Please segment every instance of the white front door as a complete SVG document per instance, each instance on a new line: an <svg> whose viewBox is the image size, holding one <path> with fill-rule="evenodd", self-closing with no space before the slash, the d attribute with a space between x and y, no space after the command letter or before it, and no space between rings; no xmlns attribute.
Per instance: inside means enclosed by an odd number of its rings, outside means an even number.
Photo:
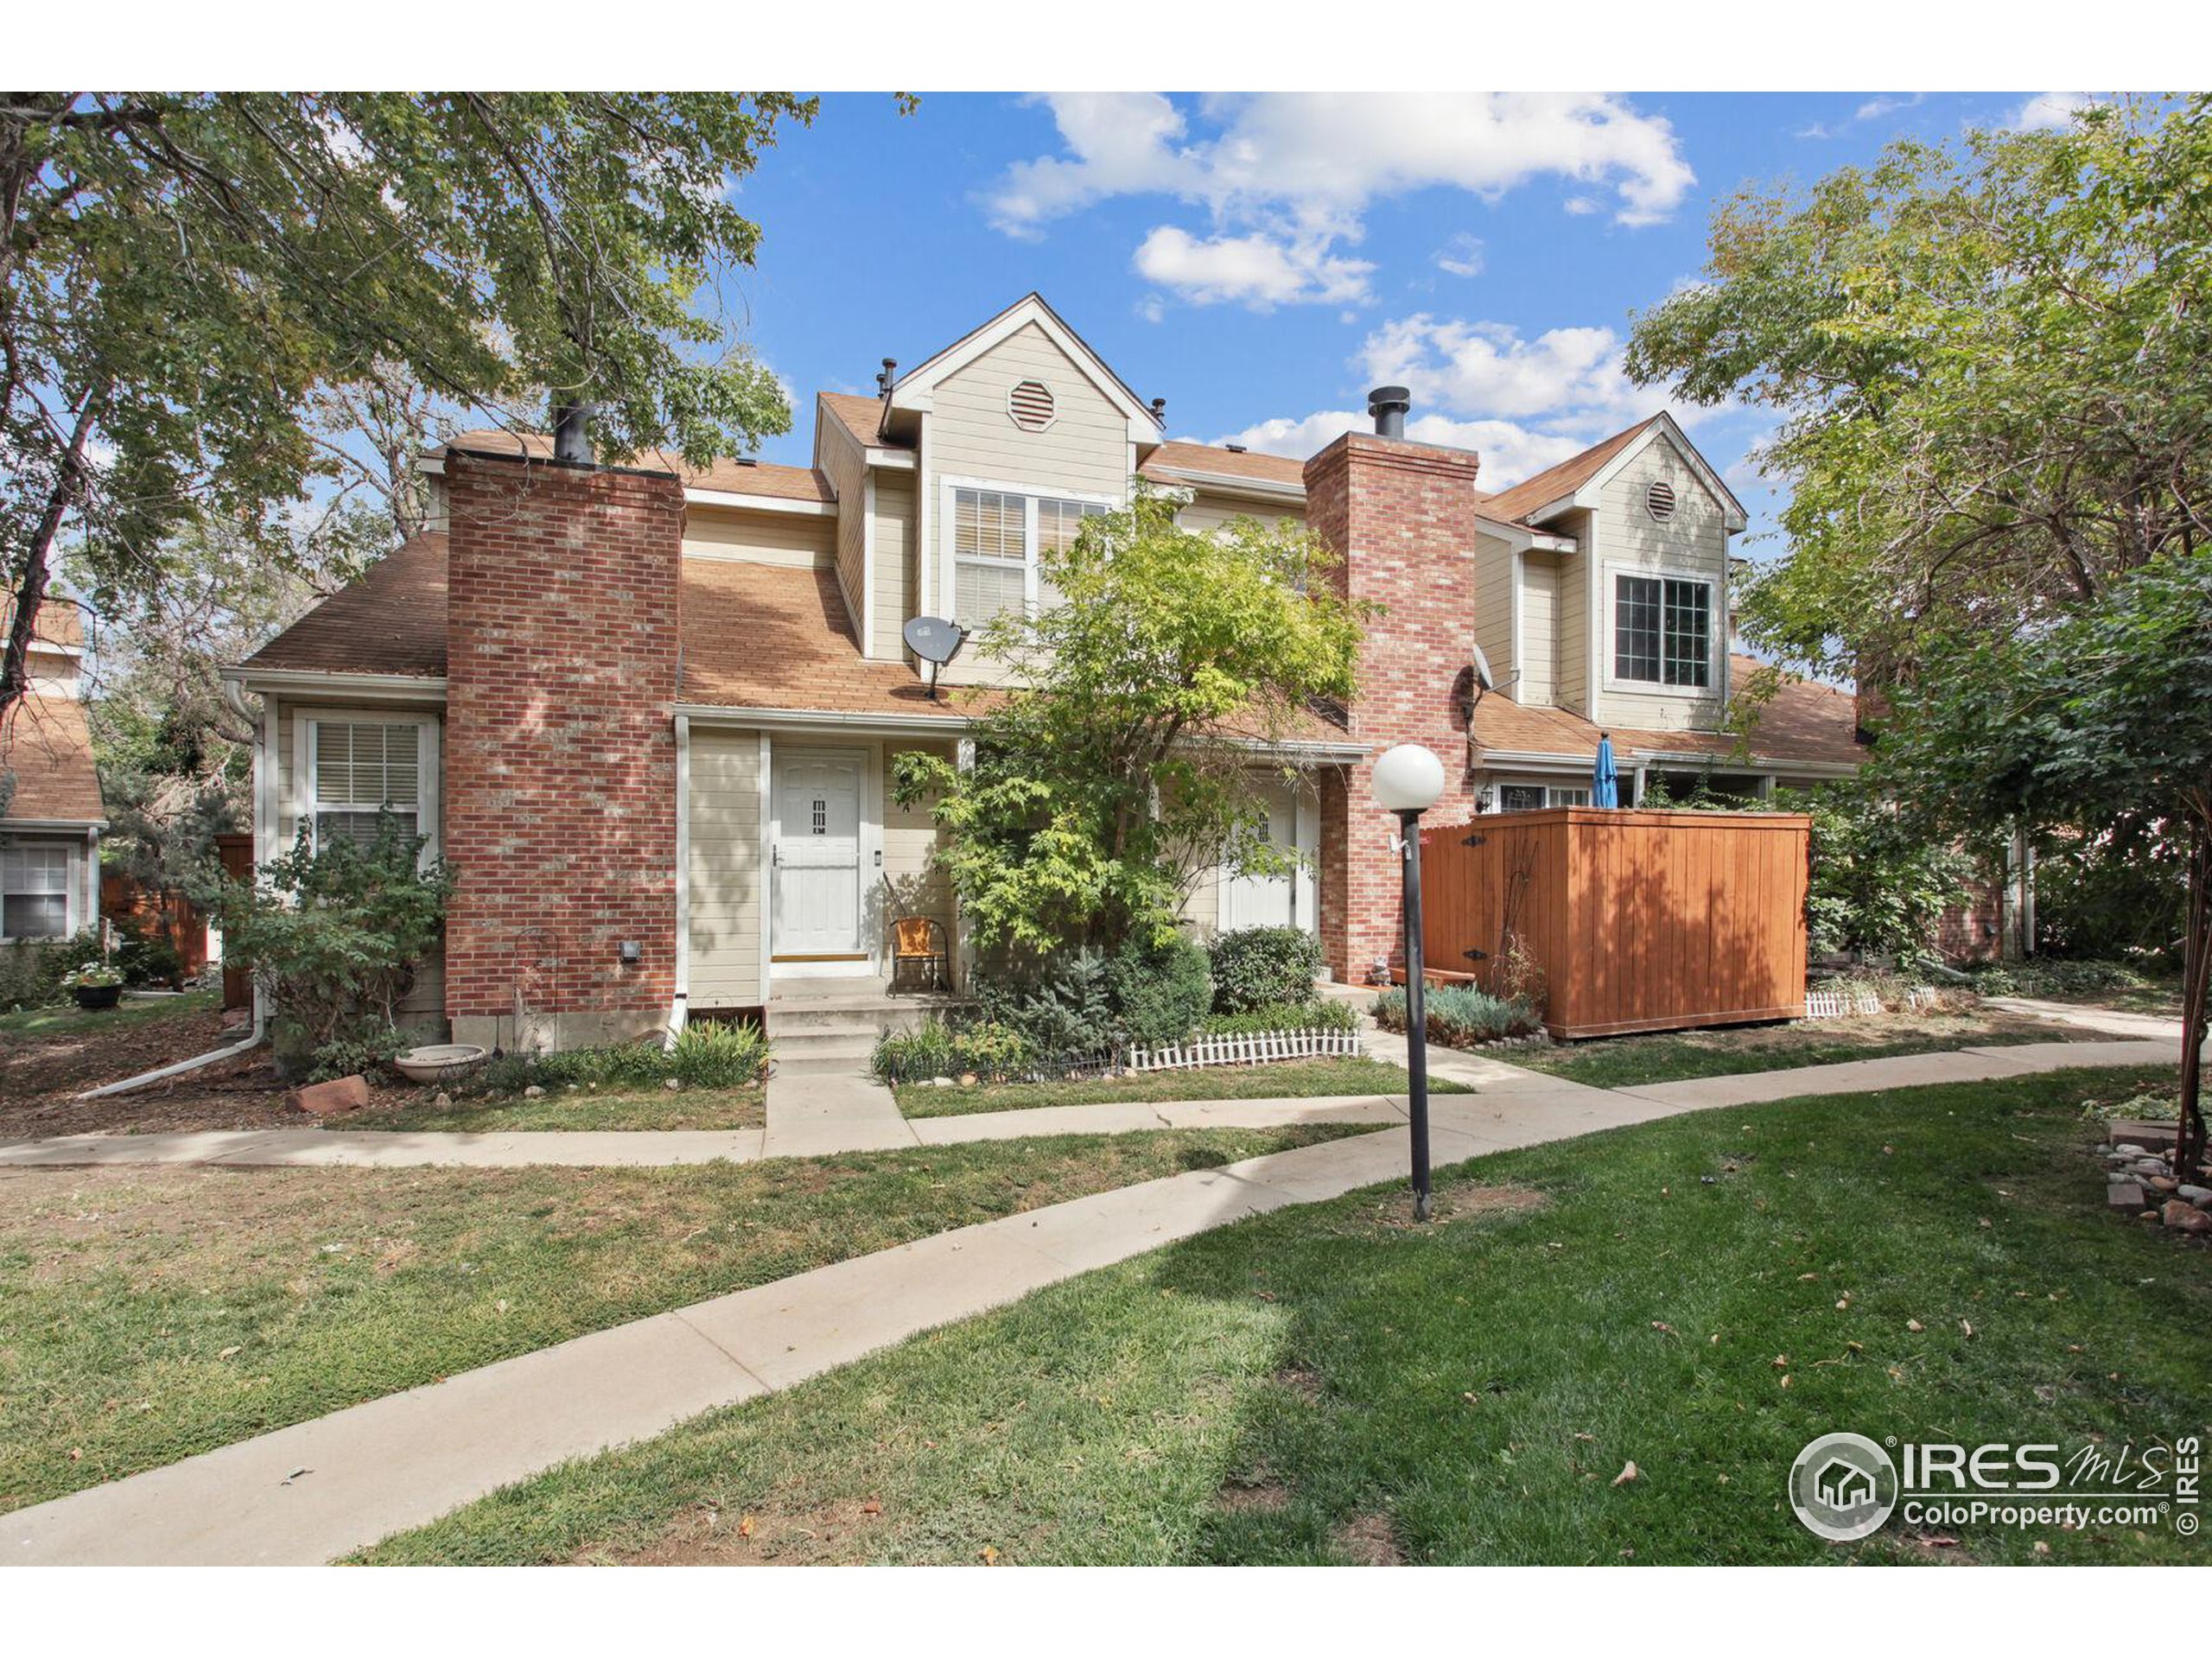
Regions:
<svg viewBox="0 0 2212 1659"><path fill-rule="evenodd" d="M779 746L772 753L774 886L772 956L778 959L855 958L863 953L861 827L868 753L857 751L786 750Z"/></svg>
<svg viewBox="0 0 2212 1659"><path fill-rule="evenodd" d="M1309 790L1272 778L1262 788L1268 815L1267 839L1275 849L1303 855L1293 873L1277 876L1229 875L1223 880L1218 925L1222 931L1260 926L1298 926L1313 932L1319 928L1313 859L1318 842L1318 810Z"/></svg>

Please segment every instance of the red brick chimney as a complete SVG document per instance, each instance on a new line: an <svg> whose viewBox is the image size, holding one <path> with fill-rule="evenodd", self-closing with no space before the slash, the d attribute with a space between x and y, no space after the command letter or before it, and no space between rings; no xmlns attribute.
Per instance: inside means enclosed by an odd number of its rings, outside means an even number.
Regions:
<svg viewBox="0 0 2212 1659"><path fill-rule="evenodd" d="M672 714L678 681L678 601L683 500L673 475L448 452L444 476L449 519L448 671L443 848L456 881L446 931L445 996L454 1040L520 1047L570 1046L633 1038L658 1029L670 1013L675 972L676 757Z"/></svg>
<svg viewBox="0 0 2212 1659"><path fill-rule="evenodd" d="M1443 760L1448 787L1424 822L1451 824L1472 816L1463 689L1475 630L1476 453L1352 432L1312 458L1305 467L1308 524L1344 558L1340 574L1349 597L1385 607L1369 625L1362 652L1357 699L1351 710L1352 736L1372 747L1369 757L1327 780L1321 791L1320 922L1324 954L1338 978L1363 983L1377 960L1402 961L1400 858L1390 848L1398 820L1372 804L1373 759L1397 742L1420 742Z"/></svg>

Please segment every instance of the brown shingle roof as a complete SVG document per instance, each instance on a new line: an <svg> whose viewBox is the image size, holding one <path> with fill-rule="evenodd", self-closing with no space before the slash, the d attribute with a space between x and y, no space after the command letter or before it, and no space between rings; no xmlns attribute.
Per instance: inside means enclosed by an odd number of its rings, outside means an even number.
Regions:
<svg viewBox="0 0 2212 1659"><path fill-rule="evenodd" d="M864 658L831 569L687 559L682 572L683 701L711 704L860 713L939 715L956 720L964 710L949 701L931 702L919 678L902 662Z"/></svg>
<svg viewBox="0 0 2212 1659"><path fill-rule="evenodd" d="M912 448L906 441L889 437L880 431L883 404L880 398L861 395L823 392L817 394L820 407L866 447Z"/></svg>
<svg viewBox="0 0 2212 1659"><path fill-rule="evenodd" d="M1762 708L1750 734L1749 752L1761 763L1796 761L1856 765L1866 760L1866 750L1856 741L1857 702L1851 691L1791 677ZM1602 728L1581 716L1562 709L1520 704L1493 695L1482 700L1474 717L1474 737L1480 749L1594 756ZM1738 747L1733 734L1681 730L1656 731L1608 727L1618 751L1726 756ZM1764 665L1747 656L1731 655L1735 683Z"/></svg>
<svg viewBox="0 0 2212 1659"><path fill-rule="evenodd" d="M830 502L836 497L826 478L814 469L726 458L718 459L703 468L690 468L679 455L652 449L640 454L631 465L675 474L687 487L806 501ZM547 434L480 430L458 435L437 453L452 447L499 455L550 458L553 442Z"/></svg>
<svg viewBox="0 0 2212 1659"><path fill-rule="evenodd" d="M1580 487L1659 418L1655 416L1608 438L1588 449L1488 499L1484 505L1485 514L1514 522Z"/></svg>
<svg viewBox="0 0 2212 1659"><path fill-rule="evenodd" d="M360 579L324 601L248 658L245 667L441 677L447 672L447 537L429 531L414 538L372 565Z"/></svg>
<svg viewBox="0 0 2212 1659"><path fill-rule="evenodd" d="M78 699L35 690L9 709L0 727L0 775L13 774L14 786L0 823L42 820L97 822L105 816L85 711Z"/></svg>
<svg viewBox="0 0 2212 1659"><path fill-rule="evenodd" d="M1180 472L1203 473L1274 484L1303 486L1303 462L1289 458L1249 451L1239 451L1177 440L1163 443L1148 455L1138 469L1141 476L1154 479Z"/></svg>

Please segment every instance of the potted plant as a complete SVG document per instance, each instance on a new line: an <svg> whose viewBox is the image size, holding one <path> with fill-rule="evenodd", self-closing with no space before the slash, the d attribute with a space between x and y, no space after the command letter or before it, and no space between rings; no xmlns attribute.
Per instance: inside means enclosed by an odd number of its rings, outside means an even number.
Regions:
<svg viewBox="0 0 2212 1659"><path fill-rule="evenodd" d="M118 968L101 961L86 963L63 976L62 985L72 993L79 1007L88 1010L111 1009L119 1004L124 976Z"/></svg>

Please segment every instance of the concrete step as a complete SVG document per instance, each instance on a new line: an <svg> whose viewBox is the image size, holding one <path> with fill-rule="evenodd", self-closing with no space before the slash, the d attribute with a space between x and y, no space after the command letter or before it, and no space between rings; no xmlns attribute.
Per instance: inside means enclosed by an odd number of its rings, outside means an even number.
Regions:
<svg viewBox="0 0 2212 1659"><path fill-rule="evenodd" d="M865 1052L856 1056L824 1055L813 1052L791 1053L779 1048L775 1058L775 1077L784 1079L822 1077L863 1077L868 1074L868 1058Z"/></svg>
<svg viewBox="0 0 2212 1659"><path fill-rule="evenodd" d="M817 1031L775 1033L770 1039L777 1055L784 1057L806 1056L822 1058L867 1058L873 1051L878 1039L877 1033L862 1030Z"/></svg>
<svg viewBox="0 0 2212 1659"><path fill-rule="evenodd" d="M864 1029L874 1034L886 1030L909 1031L918 1028L931 1014L942 1015L963 1005L951 999L890 998L808 999L796 1003L771 1002L766 1012L767 1027L772 1036L812 1030Z"/></svg>

